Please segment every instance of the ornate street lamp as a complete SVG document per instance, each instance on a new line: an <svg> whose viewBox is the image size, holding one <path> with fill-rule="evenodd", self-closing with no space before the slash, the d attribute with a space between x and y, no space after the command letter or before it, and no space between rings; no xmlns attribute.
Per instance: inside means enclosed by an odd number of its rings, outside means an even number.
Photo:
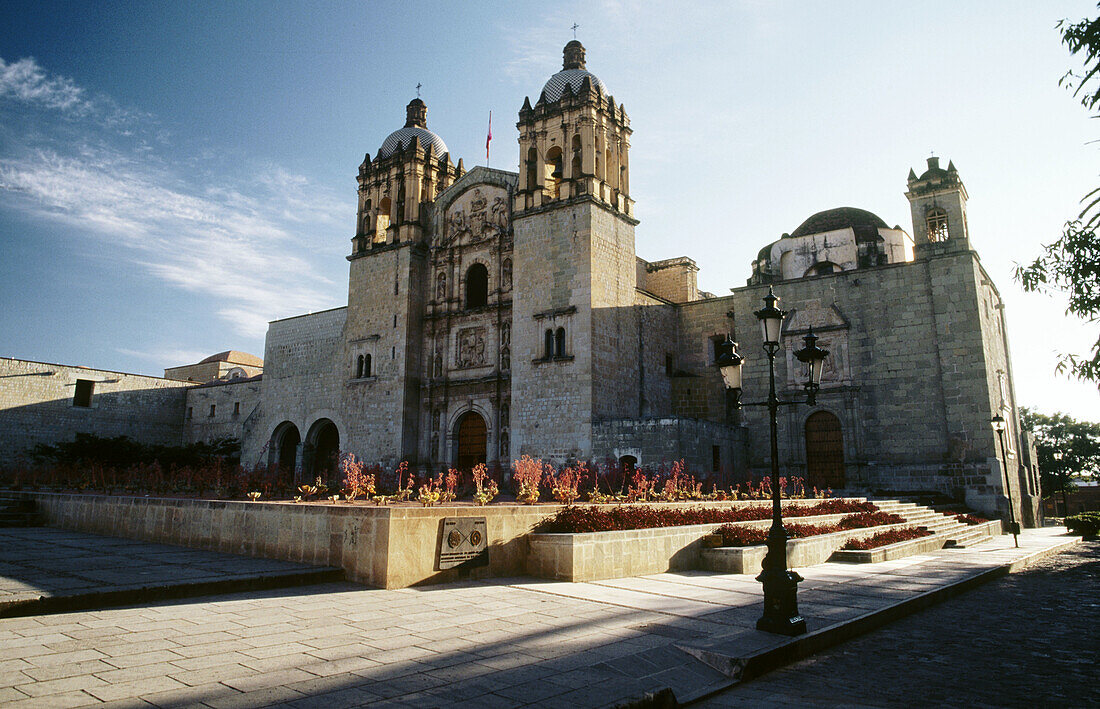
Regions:
<svg viewBox="0 0 1100 709"><path fill-rule="evenodd" d="M768 551L762 565L763 571L756 579L762 582L764 595L764 613L757 623L758 630L793 636L806 633L806 625L797 608L797 583L803 580L801 576L787 568L786 544L788 537L782 523L778 457L777 412L781 405L796 405L802 402L779 400L776 392L774 366L775 355L779 349L782 323L786 313L777 307L778 299L770 287L762 309L753 313L760 320L764 342L763 347L769 360L769 393L767 401L744 404L750 406L766 406L769 410L772 502L772 523L768 537ZM741 370L744 360L736 351L736 344L728 337L720 346L717 362L734 408L741 408L742 375ZM793 354L806 365L807 403L814 405L819 387L823 361L829 352L816 346L817 338L811 329L804 338L805 347Z"/></svg>
<svg viewBox="0 0 1100 709"><path fill-rule="evenodd" d="M1015 546L1019 548L1018 539L1018 535L1020 532L1020 527L1015 518L1014 506L1012 497L1011 482L1006 460L1005 455L1004 433L1006 425L1005 419L998 412L991 420L991 424L998 436L1000 447L1000 455L1005 485L1006 492L1009 502L1009 531L1013 534Z"/></svg>

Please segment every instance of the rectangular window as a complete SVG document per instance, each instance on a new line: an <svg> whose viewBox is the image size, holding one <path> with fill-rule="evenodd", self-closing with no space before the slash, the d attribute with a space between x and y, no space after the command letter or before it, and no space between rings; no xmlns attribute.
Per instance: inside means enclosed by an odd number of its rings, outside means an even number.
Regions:
<svg viewBox="0 0 1100 709"><path fill-rule="evenodd" d="M191 420L193 417L193 407L188 407L186 413L186 420Z"/></svg>
<svg viewBox="0 0 1100 709"><path fill-rule="evenodd" d="M240 413L240 402L235 402L234 405L233 415L237 417Z"/></svg>
<svg viewBox="0 0 1100 709"><path fill-rule="evenodd" d="M721 461L720 446L716 445L712 445L712 472L720 472L721 465Z"/></svg>
<svg viewBox="0 0 1100 709"><path fill-rule="evenodd" d="M216 405L212 404L210 406L209 413L209 417L214 417L215 415L216 409Z"/></svg>
<svg viewBox="0 0 1100 709"><path fill-rule="evenodd" d="M77 379L75 387L75 391L73 401L73 405L79 407L91 407L91 405L94 389L94 381L89 380Z"/></svg>

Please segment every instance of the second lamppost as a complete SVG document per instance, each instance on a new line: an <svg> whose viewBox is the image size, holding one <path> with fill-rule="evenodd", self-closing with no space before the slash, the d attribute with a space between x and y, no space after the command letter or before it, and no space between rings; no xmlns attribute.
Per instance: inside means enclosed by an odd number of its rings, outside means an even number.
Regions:
<svg viewBox="0 0 1100 709"><path fill-rule="evenodd" d="M763 584L764 612L756 624L759 630L793 636L806 633L806 622L799 614L797 604L797 585L803 578L787 568L786 544L788 537L782 523L781 490L779 479L777 413L780 406L802 403L779 400L776 392L774 359L779 349L782 324L786 313L777 307L779 299L770 288L764 299L764 308L753 313L762 325L763 347L769 361L769 393L766 401L743 404L750 406L766 406L769 410L772 506L772 522L767 541L768 550L762 565L762 573L756 578ZM816 345L817 338L811 328L803 338L805 347L795 352L795 357L806 366L806 404L815 405L824 359L829 353ZM741 408L742 375L741 368L745 360L736 351L736 344L728 337L720 346L717 360L726 388L730 390L733 408Z"/></svg>
<svg viewBox="0 0 1100 709"><path fill-rule="evenodd" d="M998 437L1000 448L1000 456L1009 508L1009 531L1013 534L1015 547L1019 548L1018 537L1020 530L1020 526L1016 520L1011 487L1011 477L1009 473L1005 452L1004 433L1007 421L998 413L991 418L991 424Z"/></svg>

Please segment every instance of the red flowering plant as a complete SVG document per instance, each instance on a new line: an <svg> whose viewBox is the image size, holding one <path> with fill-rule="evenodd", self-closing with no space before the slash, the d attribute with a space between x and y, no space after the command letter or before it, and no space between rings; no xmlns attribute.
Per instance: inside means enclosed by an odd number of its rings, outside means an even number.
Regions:
<svg viewBox="0 0 1100 709"><path fill-rule="evenodd" d="M489 480L487 485L485 482L488 475L486 464L478 464L473 467L472 475L475 485L476 490L474 496L474 501L479 505L487 505L498 493L498 487L495 480Z"/></svg>
<svg viewBox="0 0 1100 709"><path fill-rule="evenodd" d="M552 482L552 467L548 464L544 465L542 461L525 454L518 460L514 461L513 472L513 479L517 486L516 498L528 505L538 502L540 494L539 490L545 471Z"/></svg>
<svg viewBox="0 0 1100 709"><path fill-rule="evenodd" d="M563 504L570 505L579 497L579 486L582 481L580 470L566 465L559 473L555 474L552 468L547 465L545 476L548 485L554 498Z"/></svg>
<svg viewBox="0 0 1100 709"><path fill-rule="evenodd" d="M914 539L930 536L932 532L922 527L909 527L899 529L885 530L865 539L849 539L842 548L846 550L868 550Z"/></svg>
<svg viewBox="0 0 1100 709"><path fill-rule="evenodd" d="M656 483L656 479L651 480L645 473L642 468L636 468L631 478L629 487L626 498L626 502L643 502L649 500L654 491Z"/></svg>
<svg viewBox="0 0 1100 709"><path fill-rule="evenodd" d="M956 514L955 518L958 522L973 526L984 523L990 520L977 516L969 514Z"/></svg>
<svg viewBox="0 0 1100 709"><path fill-rule="evenodd" d="M440 501L445 503L455 500L456 496L456 491L460 475L458 470L451 467L443 478L444 486L441 492Z"/></svg>
<svg viewBox="0 0 1100 709"><path fill-rule="evenodd" d="M358 497L366 498L375 494L375 475L366 473L367 466L365 462L358 460L353 453L344 453L341 457L340 466L343 477L343 489L346 500L350 503Z"/></svg>

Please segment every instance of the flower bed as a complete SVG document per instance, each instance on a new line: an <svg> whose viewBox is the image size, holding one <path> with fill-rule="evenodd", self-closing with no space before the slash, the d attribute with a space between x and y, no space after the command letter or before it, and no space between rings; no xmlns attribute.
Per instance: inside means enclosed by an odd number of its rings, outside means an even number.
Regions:
<svg viewBox="0 0 1100 709"><path fill-rule="evenodd" d="M610 506L567 506L538 526L537 533L563 533L567 534L644 529L766 520L772 517L771 505L751 504L719 508L700 508L674 509L632 505L618 507ZM800 517L847 513L875 513L879 510L873 503L857 500L832 499L811 503L789 503L783 506L784 517Z"/></svg>
<svg viewBox="0 0 1100 709"><path fill-rule="evenodd" d="M876 511L848 515L833 524L790 524L784 525L789 538L803 538L828 534L849 530L867 528L905 523L905 519L897 514ZM749 527L727 524L716 531L723 536L723 547L741 547L765 544L767 540L768 530L758 527Z"/></svg>
<svg viewBox="0 0 1100 709"><path fill-rule="evenodd" d="M973 526L985 523L990 521L984 518L969 514L956 514L955 518L958 522Z"/></svg>
<svg viewBox="0 0 1100 709"><path fill-rule="evenodd" d="M897 543L933 535L931 531L922 527L907 527L897 529L885 530L865 539L849 539L841 549L847 550L869 550Z"/></svg>

